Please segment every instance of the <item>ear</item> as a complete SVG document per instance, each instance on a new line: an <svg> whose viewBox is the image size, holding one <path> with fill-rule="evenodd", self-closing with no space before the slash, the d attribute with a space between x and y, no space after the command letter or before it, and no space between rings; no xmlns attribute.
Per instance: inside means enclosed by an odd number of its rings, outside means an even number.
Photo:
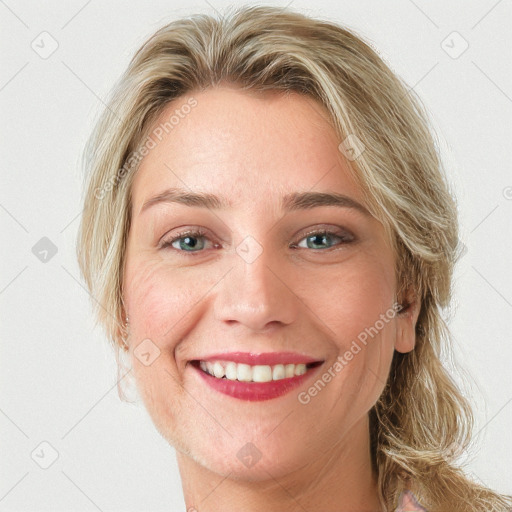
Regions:
<svg viewBox="0 0 512 512"><path fill-rule="evenodd" d="M417 298L412 288L409 288L404 299L400 303L403 307L396 313L397 325L397 331L395 343L395 350L401 353L408 353L414 349L416 341L416 325L420 310L421 304Z"/></svg>

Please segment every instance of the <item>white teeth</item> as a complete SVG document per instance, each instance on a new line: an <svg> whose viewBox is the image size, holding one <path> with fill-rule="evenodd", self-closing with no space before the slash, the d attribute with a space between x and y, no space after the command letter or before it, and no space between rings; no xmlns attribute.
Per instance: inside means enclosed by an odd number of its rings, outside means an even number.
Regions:
<svg viewBox="0 0 512 512"><path fill-rule="evenodd" d="M285 367L285 374L286 378L292 377L294 376L295 366L294 364L287 364Z"/></svg>
<svg viewBox="0 0 512 512"><path fill-rule="evenodd" d="M236 363L232 362L227 362L226 367L225 374L227 379L232 380L237 380L237 367Z"/></svg>
<svg viewBox="0 0 512 512"><path fill-rule="evenodd" d="M202 370L217 378L225 378L228 380L250 382L268 382L302 375L306 373L307 369L306 364L278 364L273 366L267 365L256 365L240 364L230 361L200 361L199 365Z"/></svg>
<svg viewBox="0 0 512 512"><path fill-rule="evenodd" d="M213 368L214 377L221 378L225 375L224 369L221 363L219 362L215 362Z"/></svg>
<svg viewBox="0 0 512 512"><path fill-rule="evenodd" d="M280 364L273 366L272 377L273 380L277 380L285 378L285 370L284 365Z"/></svg>
<svg viewBox="0 0 512 512"><path fill-rule="evenodd" d="M267 365L257 365L252 368L252 380L255 382L268 382L272 380L272 368Z"/></svg>
<svg viewBox="0 0 512 512"><path fill-rule="evenodd" d="M306 365L304 364L299 364L295 366L295 374L296 376L303 375L306 371Z"/></svg>
<svg viewBox="0 0 512 512"><path fill-rule="evenodd" d="M237 367L237 380L242 381L246 381L248 382L252 380L252 373L251 366L250 366L246 364L238 364Z"/></svg>

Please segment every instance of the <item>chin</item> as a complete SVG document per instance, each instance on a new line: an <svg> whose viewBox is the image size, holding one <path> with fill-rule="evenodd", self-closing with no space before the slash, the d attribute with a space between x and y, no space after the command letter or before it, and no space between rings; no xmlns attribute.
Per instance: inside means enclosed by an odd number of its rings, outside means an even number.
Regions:
<svg viewBox="0 0 512 512"><path fill-rule="evenodd" d="M228 476L233 479L251 481L264 481L274 478L279 479L307 465L318 458L319 447L308 442L307 436L296 440L291 439L289 433L284 430L281 435L262 433L258 434L246 428L237 430L231 428L232 438L228 434L217 438L206 432L198 432L184 443L167 435L166 439L184 456L190 458L203 467L212 472L222 476Z"/></svg>

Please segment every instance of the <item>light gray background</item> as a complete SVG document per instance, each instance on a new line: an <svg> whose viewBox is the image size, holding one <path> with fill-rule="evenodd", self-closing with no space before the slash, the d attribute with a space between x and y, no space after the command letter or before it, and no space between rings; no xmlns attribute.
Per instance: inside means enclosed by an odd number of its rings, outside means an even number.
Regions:
<svg viewBox="0 0 512 512"><path fill-rule="evenodd" d="M0 68L1 148L0 221L2 230L0 288L1 327L0 424L2 443L0 462L0 511L172 511L185 509L174 452L158 435L142 406L123 404L117 396L115 362L101 330L93 327L88 293L79 280L74 247L80 214L81 174L77 164L91 124L112 85L144 39L167 21L193 12L214 13L233 3L214 0L184 5L171 1L121 2L75 1L35 3L26 1L0 0ZM473 377L466 389L476 406L475 452L467 459L467 468L474 478L502 492L512 492L512 389L510 371L512 356L512 271L512 176L510 160L512 89L511 1L454 2L409 0L377 1L293 1L291 6L306 13L340 22L359 33L375 46L391 67L419 94L432 117L452 183L457 187L463 239L468 251L457 266L455 308L450 323L456 342L456 362ZM43 236L49 238L59 251L45 263L39 260L31 249ZM30 45L51 48L49 36L39 36L45 30L58 42L58 49L44 60ZM47 470L40 467L50 462L54 449L60 456ZM470 47L458 56L466 40ZM271 2L284 7L288 2Z"/></svg>

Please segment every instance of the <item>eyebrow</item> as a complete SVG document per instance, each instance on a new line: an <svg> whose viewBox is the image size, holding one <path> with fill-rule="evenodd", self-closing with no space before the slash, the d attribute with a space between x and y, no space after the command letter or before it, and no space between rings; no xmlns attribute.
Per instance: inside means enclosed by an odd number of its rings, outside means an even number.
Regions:
<svg viewBox="0 0 512 512"><path fill-rule="evenodd" d="M353 198L342 194L329 192L294 192L283 197L282 204L282 208L285 212L309 209L322 206L334 206L354 209L362 213L367 216L371 216L369 210ZM147 200L143 205L139 213L140 214L156 204L165 203L176 203L185 205L191 207L201 207L216 210L227 209L233 206L231 202L224 197L217 196L210 193L194 192L190 192L177 188L170 188L157 195Z"/></svg>

